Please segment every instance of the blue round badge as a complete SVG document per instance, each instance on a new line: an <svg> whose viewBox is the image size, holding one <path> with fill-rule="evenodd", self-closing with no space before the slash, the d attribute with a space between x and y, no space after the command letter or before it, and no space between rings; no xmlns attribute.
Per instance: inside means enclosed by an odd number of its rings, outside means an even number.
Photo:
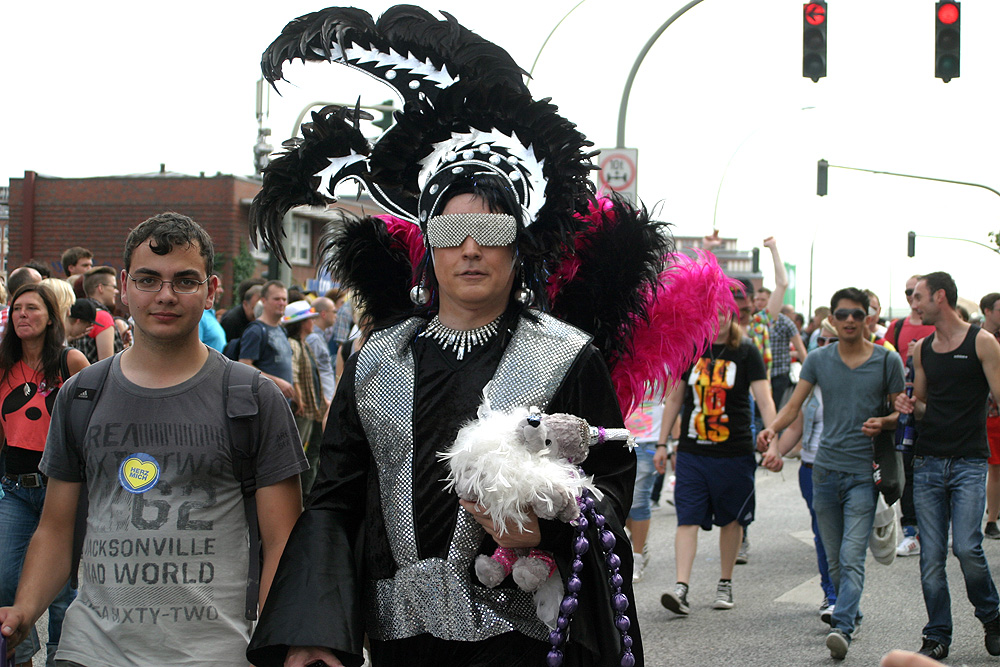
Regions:
<svg viewBox="0 0 1000 667"><path fill-rule="evenodd" d="M126 491L136 494L143 493L151 489L157 484L160 474L160 467L158 463L152 456L142 453L137 453L124 458L119 470L119 482Z"/></svg>

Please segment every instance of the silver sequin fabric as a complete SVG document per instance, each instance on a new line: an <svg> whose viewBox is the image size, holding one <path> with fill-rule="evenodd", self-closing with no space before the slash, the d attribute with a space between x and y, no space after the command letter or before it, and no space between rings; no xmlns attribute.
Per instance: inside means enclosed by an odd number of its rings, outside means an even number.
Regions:
<svg viewBox="0 0 1000 667"><path fill-rule="evenodd" d="M537 619L531 594L515 589L488 589L472 581L469 568L486 533L468 514L460 508L447 558L417 559L412 501L414 359L409 345L424 320L414 318L372 336L359 355L356 374L356 393L359 412L378 471L385 526L398 568L394 578L367 582L367 633L376 640L400 639L426 633L448 640L477 641L515 630L544 641L549 630ZM584 332L539 312L537 323L522 318L501 360L489 389L493 408L505 410L527 405L548 406L575 359L591 339Z"/></svg>

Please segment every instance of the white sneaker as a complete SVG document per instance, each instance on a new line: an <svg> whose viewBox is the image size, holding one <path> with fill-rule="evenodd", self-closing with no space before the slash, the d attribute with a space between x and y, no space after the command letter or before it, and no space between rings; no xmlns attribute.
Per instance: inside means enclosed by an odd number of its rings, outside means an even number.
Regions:
<svg viewBox="0 0 1000 667"><path fill-rule="evenodd" d="M645 567L648 564L649 558L648 554L633 553L634 565L632 583L639 583L643 579Z"/></svg>
<svg viewBox="0 0 1000 667"><path fill-rule="evenodd" d="M896 555L899 557L904 557L918 555L920 554L920 545L918 536L907 536L901 541L896 550Z"/></svg>
<svg viewBox="0 0 1000 667"><path fill-rule="evenodd" d="M712 606L715 609L724 610L733 608L734 606L731 581L720 581L717 586L717 591L716 598Z"/></svg>

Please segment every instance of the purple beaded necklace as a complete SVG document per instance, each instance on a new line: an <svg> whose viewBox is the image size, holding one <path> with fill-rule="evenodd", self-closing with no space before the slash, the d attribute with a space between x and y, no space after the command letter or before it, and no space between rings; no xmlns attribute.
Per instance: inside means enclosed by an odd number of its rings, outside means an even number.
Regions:
<svg viewBox="0 0 1000 667"><path fill-rule="evenodd" d="M578 606L578 595L582 588L582 582L579 576L583 569L582 556L590 549L590 542L584 534L591 521L599 531L599 541L610 575L610 582L614 590L610 600L615 613L615 624L621 636L622 650L620 661L621 667L634 667L635 659L632 653L632 639L628 632L630 628L630 619L624 614L629 606L628 596L621 590L624 581L619 571L621 560L613 550L617 540L612 532L605 527L605 517L597 511L594 499L587 489L577 501L581 515L570 524L576 528L573 546L574 556L571 566L571 573L567 580L567 594L561 602L556 628L550 632L549 640L552 647L547 655L547 666L552 667L561 667L564 656L562 649L572 616Z"/></svg>

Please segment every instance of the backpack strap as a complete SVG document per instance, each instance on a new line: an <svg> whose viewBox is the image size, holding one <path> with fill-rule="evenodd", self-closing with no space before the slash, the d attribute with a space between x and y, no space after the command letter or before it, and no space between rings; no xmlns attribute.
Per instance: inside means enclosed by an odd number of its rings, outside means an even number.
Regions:
<svg viewBox="0 0 1000 667"><path fill-rule="evenodd" d="M69 379L70 375L68 364L68 358L70 347L66 346L61 349L59 366L60 372L60 377L63 383L64 382Z"/></svg>
<svg viewBox="0 0 1000 667"><path fill-rule="evenodd" d="M899 342L899 336L900 336L904 321L904 318L898 318L892 323L892 327L891 329L893 337L893 340L889 341L898 350L900 349Z"/></svg>
<svg viewBox="0 0 1000 667"><path fill-rule="evenodd" d="M79 371L72 395L67 404L67 412L64 418L64 436L66 443L79 450L85 439L91 418L115 357L111 356ZM78 571L83 549L89 507L85 457L80 456L81 487L78 501L74 527L71 574L71 585L74 589L78 587Z"/></svg>
<svg viewBox="0 0 1000 667"><path fill-rule="evenodd" d="M245 610L245 619L256 620L262 567L262 551L255 494L257 489L255 470L256 456L259 449L259 413L258 398L260 371L243 363L227 360L223 381L224 389L224 405L229 422L230 440L234 475L240 486L249 533L250 550Z"/></svg>

